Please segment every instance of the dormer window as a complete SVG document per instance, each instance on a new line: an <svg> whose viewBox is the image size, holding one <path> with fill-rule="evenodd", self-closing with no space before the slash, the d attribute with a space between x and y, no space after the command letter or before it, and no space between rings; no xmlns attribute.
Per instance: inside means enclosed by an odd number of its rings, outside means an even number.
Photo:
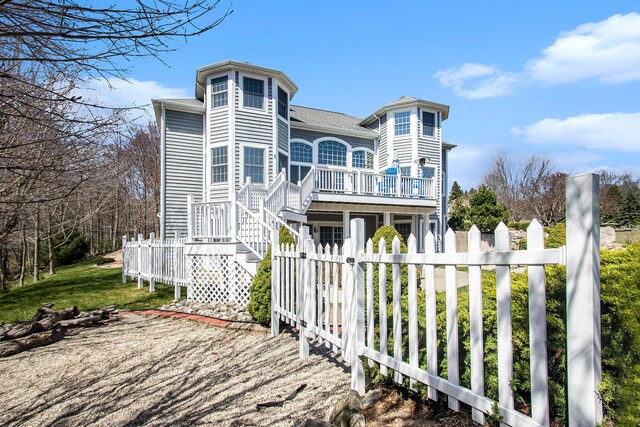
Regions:
<svg viewBox="0 0 640 427"><path fill-rule="evenodd" d="M288 104L289 98L288 93L279 87L278 88L278 114L285 119L288 119L288 109L289 111Z"/></svg>
<svg viewBox="0 0 640 427"><path fill-rule="evenodd" d="M422 132L423 136L435 137L436 121L436 117L435 113L431 112L423 111L422 114Z"/></svg>
<svg viewBox="0 0 640 427"><path fill-rule="evenodd" d="M394 121L395 134L397 136L406 135L410 135L410 114L409 110L404 112L399 112L394 114L395 122Z"/></svg>
<svg viewBox="0 0 640 427"><path fill-rule="evenodd" d="M243 77L243 106L248 108L263 109L264 99L264 92L265 94L264 85L264 80L256 79L247 77Z"/></svg>
<svg viewBox="0 0 640 427"><path fill-rule="evenodd" d="M216 78L211 80L212 104L212 108L217 108L227 106L228 102L228 79L226 75L222 77Z"/></svg>

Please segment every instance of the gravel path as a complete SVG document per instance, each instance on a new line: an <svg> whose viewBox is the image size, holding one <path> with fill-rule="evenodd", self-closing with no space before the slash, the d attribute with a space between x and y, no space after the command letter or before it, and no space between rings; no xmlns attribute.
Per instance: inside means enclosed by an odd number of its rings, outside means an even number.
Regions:
<svg viewBox="0 0 640 427"><path fill-rule="evenodd" d="M81 426L85 425L134 426L143 425L290 426L309 417L325 417L331 398L348 390L349 375L341 361L321 356L322 348L316 349L308 359L299 359L297 342L294 336L285 332L275 339L265 334L221 329L186 320L147 317L129 314L120 320L96 329L87 329L58 343L0 360L0 425L43 426ZM256 410L257 403L282 399L305 382L308 387L282 407Z"/></svg>

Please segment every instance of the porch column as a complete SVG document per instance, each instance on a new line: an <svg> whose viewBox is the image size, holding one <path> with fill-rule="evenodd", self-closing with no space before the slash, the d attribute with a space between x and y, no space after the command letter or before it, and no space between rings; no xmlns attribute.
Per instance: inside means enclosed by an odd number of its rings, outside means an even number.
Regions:
<svg viewBox="0 0 640 427"><path fill-rule="evenodd" d="M387 226L391 226L391 213L389 212L384 212L383 217L383 225Z"/></svg>
<svg viewBox="0 0 640 427"><path fill-rule="evenodd" d="M349 238L350 238L350 211L344 211L343 214L343 241Z"/></svg>

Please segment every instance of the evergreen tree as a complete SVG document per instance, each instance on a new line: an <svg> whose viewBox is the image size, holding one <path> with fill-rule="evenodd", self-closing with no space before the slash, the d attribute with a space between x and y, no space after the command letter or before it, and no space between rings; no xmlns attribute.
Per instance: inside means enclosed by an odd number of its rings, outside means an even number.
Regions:
<svg viewBox="0 0 640 427"><path fill-rule="evenodd" d="M507 208L503 205L498 203L496 194L492 190L482 184L476 193L469 198L468 219L469 223L465 225L465 229L474 224L483 232L493 232L500 222L508 222L509 216Z"/></svg>
<svg viewBox="0 0 640 427"><path fill-rule="evenodd" d="M640 219L640 197L637 193L637 190L630 188L625 193L617 217L617 221L620 226L629 227L637 226Z"/></svg>
<svg viewBox="0 0 640 427"><path fill-rule="evenodd" d="M464 196L464 193L457 181L454 181L452 185L448 202L450 206L452 206L457 202L462 200Z"/></svg>

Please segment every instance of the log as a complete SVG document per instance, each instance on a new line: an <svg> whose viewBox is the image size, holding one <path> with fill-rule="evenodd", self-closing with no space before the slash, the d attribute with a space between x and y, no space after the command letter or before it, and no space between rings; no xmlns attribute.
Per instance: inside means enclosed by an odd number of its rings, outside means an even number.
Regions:
<svg viewBox="0 0 640 427"><path fill-rule="evenodd" d="M95 325L99 323L104 320L100 314L94 315L83 317L73 318L75 319L62 320L57 323L64 327L74 328L72 327L90 326Z"/></svg>
<svg viewBox="0 0 640 427"><path fill-rule="evenodd" d="M0 342L0 357L6 357L17 354L26 350L37 347L48 345L58 341L65 335L65 329L61 324L56 324L51 331L40 333L34 333L27 337L14 339L10 341Z"/></svg>
<svg viewBox="0 0 640 427"><path fill-rule="evenodd" d="M55 324L62 320L68 319L76 317L79 313L77 305L63 310L57 311L51 309L52 304L46 304L39 308L36 314L31 320L22 322L14 326L3 333L0 333L0 341L12 340L18 338L24 337L35 333L45 331L53 328Z"/></svg>

